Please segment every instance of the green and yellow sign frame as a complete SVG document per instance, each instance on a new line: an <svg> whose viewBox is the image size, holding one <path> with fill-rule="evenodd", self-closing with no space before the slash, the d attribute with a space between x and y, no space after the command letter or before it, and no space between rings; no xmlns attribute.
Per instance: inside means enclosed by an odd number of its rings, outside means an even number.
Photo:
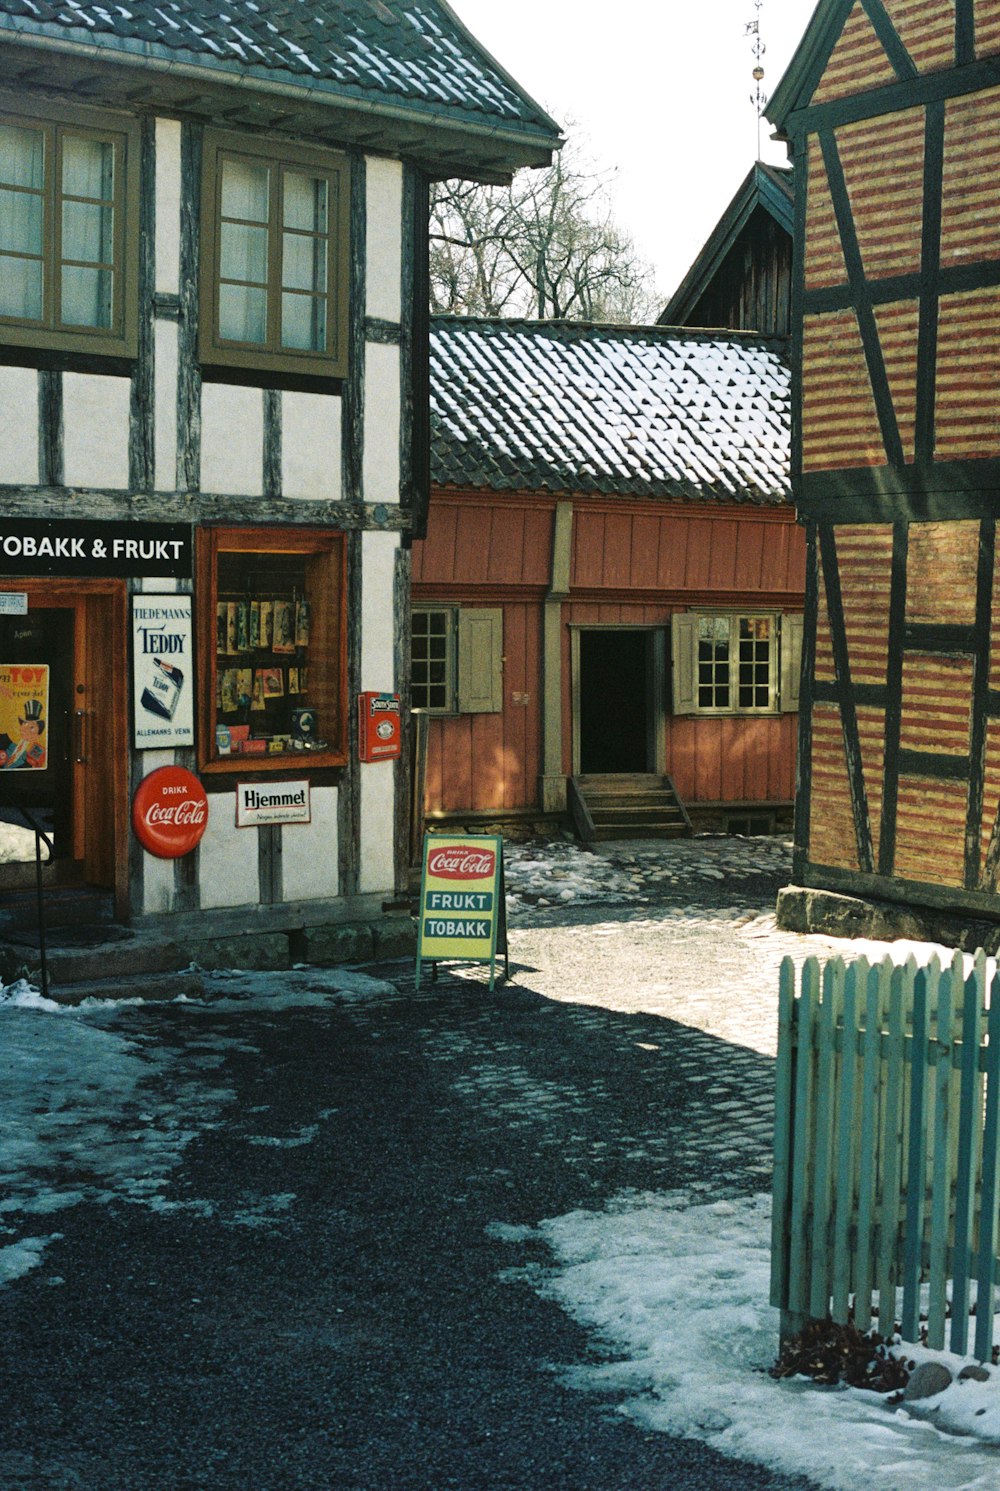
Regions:
<svg viewBox="0 0 1000 1491"><path fill-rule="evenodd" d="M501 836L429 834L424 837L416 965L416 989L420 987L422 963L430 961L435 978L437 961L488 962L490 966L489 990L494 990L498 949L504 954L504 976L509 979L503 856L503 842Z"/></svg>

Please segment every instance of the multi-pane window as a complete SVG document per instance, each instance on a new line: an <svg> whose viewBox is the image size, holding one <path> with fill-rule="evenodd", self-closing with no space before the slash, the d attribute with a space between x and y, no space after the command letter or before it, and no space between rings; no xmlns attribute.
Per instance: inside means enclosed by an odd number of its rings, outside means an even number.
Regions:
<svg viewBox="0 0 1000 1491"><path fill-rule="evenodd" d="M721 614L697 616L696 700L698 711L753 711L774 709L776 678L775 619L768 615L746 616Z"/></svg>
<svg viewBox="0 0 1000 1491"><path fill-rule="evenodd" d="M253 145L210 135L207 147L205 240L211 272L205 276L202 361L337 377L343 370L346 269L346 162L291 149L285 158L276 158Z"/></svg>
<svg viewBox="0 0 1000 1491"><path fill-rule="evenodd" d="M69 120L13 120L0 116L0 308L4 341L128 355L133 351L126 326L126 308L134 299L134 282L129 286L125 255L129 132L85 127Z"/></svg>
<svg viewBox="0 0 1000 1491"><path fill-rule="evenodd" d="M454 707L454 613L451 609L428 610L414 610L412 622L411 672L412 708L424 710L451 711Z"/></svg>

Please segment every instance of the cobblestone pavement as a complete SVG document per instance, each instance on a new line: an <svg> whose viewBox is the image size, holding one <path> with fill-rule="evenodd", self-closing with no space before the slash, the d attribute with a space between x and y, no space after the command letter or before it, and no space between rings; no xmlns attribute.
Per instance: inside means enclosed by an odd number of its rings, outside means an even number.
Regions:
<svg viewBox="0 0 1000 1491"><path fill-rule="evenodd" d="M807 1483L719 1455L707 1445L646 1430L616 1412L617 1395L567 1387L564 1368L602 1358L602 1346L522 1278L525 1265L551 1265L536 1224L633 1193L667 1190L704 1201L768 1187L776 972L783 950L803 957L820 939L786 939L769 920L777 888L787 876L787 850L769 841L694 841L680 846L608 846L595 856L570 845L511 845L509 863L511 979L489 992L482 968L447 968L415 990L412 961L364 970L392 982L378 991L314 969L283 976L227 975L204 1003L138 1006L58 1018L105 1026L149 1063L149 1078L121 1110L119 1144L142 1145L144 1127L185 1131L175 1168L149 1180L91 1176L91 1156L81 1148L45 1184L60 1197L56 1227L47 1201L2 1219L11 1232L46 1233L43 1264L0 1292L0 1379L8 1384L0 1449L1 1491L667 1491L801 1491Z"/></svg>

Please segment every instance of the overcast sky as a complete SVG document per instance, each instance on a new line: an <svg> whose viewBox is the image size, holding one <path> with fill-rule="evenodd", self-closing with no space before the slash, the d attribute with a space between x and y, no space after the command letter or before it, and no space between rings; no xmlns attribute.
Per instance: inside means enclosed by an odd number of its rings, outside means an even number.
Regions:
<svg viewBox="0 0 1000 1491"><path fill-rule="evenodd" d="M618 170L613 194L618 222L655 269L657 287L665 301L679 283L757 156L756 112L749 98L754 87L752 39L743 33L757 17L765 46L763 89L772 93L800 39L814 8L813 0L763 0L758 12L753 0L633 0L601 7L583 0L450 0L458 15L493 55L564 128L573 120L597 160ZM769 141L770 126L765 119L761 131L763 160L786 164L785 148Z"/></svg>

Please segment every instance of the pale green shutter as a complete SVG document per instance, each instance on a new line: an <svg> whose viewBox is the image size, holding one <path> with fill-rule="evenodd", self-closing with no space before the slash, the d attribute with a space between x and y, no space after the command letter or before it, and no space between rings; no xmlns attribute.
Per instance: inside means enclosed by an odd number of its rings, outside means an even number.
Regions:
<svg viewBox="0 0 1000 1491"><path fill-rule="evenodd" d="M671 618L672 701L674 714L681 715L696 713L696 677L698 616L688 613L675 613Z"/></svg>
<svg viewBox="0 0 1000 1491"><path fill-rule="evenodd" d="M503 609L463 609L459 612L458 633L458 709L460 713L500 712L503 706L502 649Z"/></svg>
<svg viewBox="0 0 1000 1491"><path fill-rule="evenodd" d="M783 616L781 620L781 712L797 712L799 708L799 697L804 617L799 614Z"/></svg>

